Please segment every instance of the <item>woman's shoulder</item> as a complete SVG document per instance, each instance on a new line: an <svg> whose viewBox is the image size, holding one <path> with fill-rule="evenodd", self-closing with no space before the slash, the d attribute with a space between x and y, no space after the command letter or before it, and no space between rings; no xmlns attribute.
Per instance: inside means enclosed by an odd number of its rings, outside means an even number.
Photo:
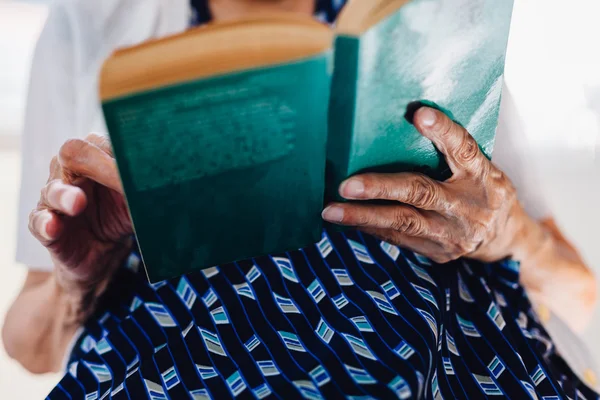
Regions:
<svg viewBox="0 0 600 400"><path fill-rule="evenodd" d="M90 68L95 69L111 53L118 48L138 44L149 39L183 31L187 26L190 10L188 0L156 0L148 1L126 0L106 0L100 1L78 0L56 0L51 4L45 30L46 34L51 36L51 41L54 46L70 46L74 56L74 61L80 72L84 72Z"/></svg>

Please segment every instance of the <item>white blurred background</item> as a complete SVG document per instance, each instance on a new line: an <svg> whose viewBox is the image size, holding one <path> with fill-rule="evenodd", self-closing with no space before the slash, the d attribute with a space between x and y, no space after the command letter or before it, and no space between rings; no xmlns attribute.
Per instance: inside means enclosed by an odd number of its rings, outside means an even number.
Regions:
<svg viewBox="0 0 600 400"><path fill-rule="evenodd" d="M534 160L539 172L539 187L562 228L581 250L588 263L600 273L600 237L596 232L600 222L600 37L600 24L596 21L600 13L600 2L593 0L516 0L507 64L506 79L525 123L526 155ZM26 270L14 263L15 231L20 162L19 137L22 126L30 60L34 44L45 19L48 1L32 1L0 0L0 277L0 321L19 288ZM32 377L7 358L0 345L0 398L14 400L43 398L58 380L59 376ZM594 321L584 338L600 365L600 310Z"/></svg>

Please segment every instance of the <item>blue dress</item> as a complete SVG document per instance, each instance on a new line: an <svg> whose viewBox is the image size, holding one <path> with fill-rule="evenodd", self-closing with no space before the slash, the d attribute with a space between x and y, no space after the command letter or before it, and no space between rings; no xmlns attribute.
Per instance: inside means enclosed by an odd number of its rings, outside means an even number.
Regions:
<svg viewBox="0 0 600 400"><path fill-rule="evenodd" d="M487 264L464 260L442 265L359 232L324 233L320 243L292 252L257 258L212 268L152 285L147 282L135 251L130 258L128 267L119 271L75 344L65 375L47 399L195 399L437 399L598 399L598 395L583 384L560 357L536 315L519 281L519 265L510 261ZM322 20L332 22L344 1L318 1L317 12ZM195 1L194 23L200 23L210 18L204 1Z"/></svg>

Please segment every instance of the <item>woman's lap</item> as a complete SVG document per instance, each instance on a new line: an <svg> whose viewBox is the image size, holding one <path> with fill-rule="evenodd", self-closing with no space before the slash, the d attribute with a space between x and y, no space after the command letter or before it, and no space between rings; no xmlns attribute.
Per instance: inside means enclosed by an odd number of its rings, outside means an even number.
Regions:
<svg viewBox="0 0 600 400"><path fill-rule="evenodd" d="M122 271L102 300L101 312L89 321L71 356L69 371L49 398L63 398L66 391L73 399L113 392L113 398L138 398L153 393L155 398L191 398L265 397L270 393L279 398L338 398L342 397L389 398L436 397L438 390L444 398L479 398L493 394L522 399L534 390L538 396L565 396L559 380L573 398L578 390L590 397L597 396L579 382L555 353L518 282L518 267L512 262L487 265L462 261L441 266L357 232L326 235L316 246L272 257L263 257L214 268L150 286L141 272Z"/></svg>

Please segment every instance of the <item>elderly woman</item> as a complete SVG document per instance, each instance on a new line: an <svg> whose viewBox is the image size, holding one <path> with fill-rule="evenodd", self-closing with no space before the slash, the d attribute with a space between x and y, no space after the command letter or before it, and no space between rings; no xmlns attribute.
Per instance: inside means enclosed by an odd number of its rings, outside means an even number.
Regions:
<svg viewBox="0 0 600 400"><path fill-rule="evenodd" d="M322 213L327 221L357 228L343 233L324 233L320 243L296 251L220 266L150 286L138 268L139 258L130 239L133 233L111 149L106 137L94 135L65 142L50 165L50 175L35 210L30 214L30 231L47 249L54 265L50 272L32 271L7 317L2 336L8 352L32 372L57 371L66 366L67 372L48 398L53 399L275 398L380 399L396 398L475 399L499 396L520 399L597 398L596 394L579 380L556 351L531 305L530 299L545 305L576 329L582 329L595 303L595 279L573 250L561 237L526 215L508 178L482 154L470 134L439 111L423 107L414 116L414 126L443 153L453 175L443 183L413 173L371 174L353 177L340 186L340 195L355 202L329 205ZM314 14L314 0L251 1L247 0L192 1L195 23L276 8ZM52 12L44 35L67 34L60 6ZM332 22L343 1L319 1L315 12ZM127 32L127 19L119 8L109 6L114 32ZM85 72L98 69L81 67L81 47L75 65ZM389 200L388 205L374 206L364 200ZM69 69L74 60L68 57L60 60ZM87 4L81 3L76 10L89 13ZM79 91L57 93L70 98Z"/></svg>

